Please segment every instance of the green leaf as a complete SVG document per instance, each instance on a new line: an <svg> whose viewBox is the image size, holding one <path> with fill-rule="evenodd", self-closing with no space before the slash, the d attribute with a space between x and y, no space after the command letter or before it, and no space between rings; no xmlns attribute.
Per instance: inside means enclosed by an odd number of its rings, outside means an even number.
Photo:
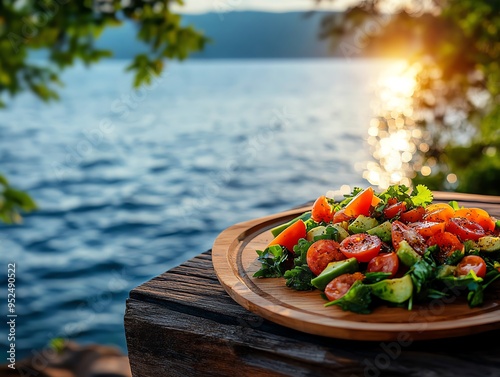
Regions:
<svg viewBox="0 0 500 377"><path fill-rule="evenodd" d="M0 221L9 224L18 224L22 222L22 218L21 213L28 213L38 208L35 202L26 192L15 189L11 186L10 186L8 181L4 176L0 175Z"/></svg>
<svg viewBox="0 0 500 377"><path fill-rule="evenodd" d="M368 284L375 283L379 281L384 280L390 277L392 273L382 272L368 272L364 274L365 276L365 280L364 278L363 283Z"/></svg>
<svg viewBox="0 0 500 377"><path fill-rule="evenodd" d="M468 287L470 284L483 282L483 278L478 277L474 271L471 269L467 275L455 276L446 276L439 279L446 284L449 288L460 287Z"/></svg>
<svg viewBox="0 0 500 377"><path fill-rule="evenodd" d="M461 250L456 250L452 252L452 254L447 257L444 263L450 265L455 265L462 260L464 255Z"/></svg>
<svg viewBox="0 0 500 377"><path fill-rule="evenodd" d="M53 349L57 354L61 354L63 350L66 343L65 339L61 338L53 338L55 339L51 339L49 343L49 347Z"/></svg>
<svg viewBox="0 0 500 377"><path fill-rule="evenodd" d="M484 286L477 282L474 282L468 285L469 291L467 296L467 300L469 305L471 308L480 306L483 304L484 300Z"/></svg>
<svg viewBox="0 0 500 377"><path fill-rule="evenodd" d="M284 277L286 280L286 286L299 291L312 290L316 288L311 284L311 280L314 276L309 267L305 264L306 265L297 266L289 270L284 273Z"/></svg>
<svg viewBox="0 0 500 377"><path fill-rule="evenodd" d="M304 238L300 238L298 242L294 247L293 251L295 256L294 261L294 266L298 266L307 265L307 252L309 248L312 244L314 242L311 242Z"/></svg>
<svg viewBox="0 0 500 377"><path fill-rule="evenodd" d="M288 253L284 247L277 245L273 245L262 251L257 249L258 259L262 266L259 270L254 273L253 277L266 278L273 278L282 277L286 269L285 264L288 258Z"/></svg>
<svg viewBox="0 0 500 377"><path fill-rule="evenodd" d="M417 206L425 206L433 202L433 195L431 190L430 190L425 186L421 184L420 184L416 186L411 195L411 199L414 205Z"/></svg>
<svg viewBox="0 0 500 377"><path fill-rule="evenodd" d="M408 272L411 276L415 289L416 293L420 293L427 287L431 285L436 275L437 267L435 262L431 256L431 251L427 251L422 258L415 263Z"/></svg>
<svg viewBox="0 0 500 377"><path fill-rule="evenodd" d="M349 311L361 314L367 314L371 313L370 305L372 301L371 292L371 288L367 285L363 284L360 280L357 280L351 287L345 295L336 300L328 302L324 306L326 307L336 305L340 307L345 311Z"/></svg>

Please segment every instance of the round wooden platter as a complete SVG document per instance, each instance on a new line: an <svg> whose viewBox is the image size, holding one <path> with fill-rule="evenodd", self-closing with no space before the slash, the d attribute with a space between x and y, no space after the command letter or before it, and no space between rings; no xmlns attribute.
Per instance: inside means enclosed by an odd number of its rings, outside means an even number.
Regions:
<svg viewBox="0 0 500 377"><path fill-rule="evenodd" d="M309 291L296 291L286 287L284 278L254 278L253 275L260 267L255 250L263 250L272 239L271 229L292 219L311 208L305 207L233 225L220 233L214 242L212 252L212 258L215 271L220 282L229 295L238 303L248 310L257 314L266 319L284 326L308 333L329 337L355 340L384 341L403 339L419 340L445 338L467 335L500 328L500 289L495 285L496 290L485 295L484 306L470 309L463 297L452 296L444 301L435 300L425 305L415 306L411 311L406 308L384 306L378 307L369 314L358 314L346 311L336 306L324 307L325 302L319 290Z"/></svg>

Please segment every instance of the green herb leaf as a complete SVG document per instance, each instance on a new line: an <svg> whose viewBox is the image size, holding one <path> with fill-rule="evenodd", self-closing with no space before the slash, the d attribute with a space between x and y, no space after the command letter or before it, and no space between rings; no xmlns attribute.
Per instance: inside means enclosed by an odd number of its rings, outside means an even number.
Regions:
<svg viewBox="0 0 500 377"><path fill-rule="evenodd" d="M306 232L307 232L312 229L320 225L311 218L309 218L309 219L305 221L306 228Z"/></svg>
<svg viewBox="0 0 500 377"><path fill-rule="evenodd" d="M314 276L309 267L305 264L306 265L297 266L289 270L284 273L284 277L286 280L286 286L299 291L312 290L316 288L311 284L311 280Z"/></svg>
<svg viewBox="0 0 500 377"><path fill-rule="evenodd" d="M455 265L459 263L462 259L464 255L461 250L456 250L452 252L452 254L447 257L444 263L450 265Z"/></svg>
<svg viewBox="0 0 500 377"><path fill-rule="evenodd" d="M294 262L294 266L298 266L307 265L307 252L312 243L304 238L301 238L295 246L293 251L295 255Z"/></svg>
<svg viewBox="0 0 500 377"><path fill-rule="evenodd" d="M259 270L254 273L253 277L265 278L269 278L282 277L286 270L285 263L289 255L287 251L284 247L278 245L274 245L267 248L263 251L257 249L258 259L262 266Z"/></svg>
<svg viewBox="0 0 500 377"><path fill-rule="evenodd" d="M432 191L425 186L421 184L420 184L416 186L411 195L411 199L414 205L417 206L425 206L431 203L432 203L433 197Z"/></svg>
<svg viewBox="0 0 500 377"><path fill-rule="evenodd" d="M370 305L372 301L371 294L371 288L367 285L364 284L359 280L354 283L346 294L338 299L327 303L324 305L325 307L329 306L336 305L340 307L345 311L349 311L361 314L368 314L371 312Z"/></svg>
<svg viewBox="0 0 500 377"><path fill-rule="evenodd" d="M480 306L483 304L484 300L484 289L483 285L477 282L474 282L468 285L468 287L469 291L467 296L467 300L469 305L471 308L475 307Z"/></svg>
<svg viewBox="0 0 500 377"><path fill-rule="evenodd" d="M457 201L450 201L448 204L455 210L459 210L460 208L460 207Z"/></svg>
<svg viewBox="0 0 500 377"><path fill-rule="evenodd" d="M425 288L430 286L436 275L437 267L436 262L432 258L431 253L432 252L428 250L421 259L416 262L408 272L411 276L415 289L416 293L420 293Z"/></svg>
<svg viewBox="0 0 500 377"><path fill-rule="evenodd" d="M390 277L392 273L382 272L368 272L364 274L365 276L365 280L364 278L363 283L368 284L375 283L379 281L384 280Z"/></svg>
<svg viewBox="0 0 500 377"><path fill-rule="evenodd" d="M479 283L483 282L483 279L477 276L475 272L471 269L467 275L457 276L446 276L439 279L447 285L447 286L451 288L456 287L467 287L472 283Z"/></svg>

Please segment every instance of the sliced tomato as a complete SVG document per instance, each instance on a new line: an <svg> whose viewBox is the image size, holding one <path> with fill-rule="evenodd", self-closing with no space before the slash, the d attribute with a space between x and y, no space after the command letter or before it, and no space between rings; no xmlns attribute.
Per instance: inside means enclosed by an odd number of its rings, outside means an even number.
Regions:
<svg viewBox="0 0 500 377"><path fill-rule="evenodd" d="M493 218L489 215L487 211L479 208L463 208L455 211L454 217L463 217L474 222L479 224L486 232L495 230L495 222Z"/></svg>
<svg viewBox="0 0 500 377"><path fill-rule="evenodd" d="M390 278L394 277L397 273L399 268L399 259L396 253L392 252L388 253L379 254L370 260L367 266L367 272L382 272L391 273Z"/></svg>
<svg viewBox="0 0 500 377"><path fill-rule="evenodd" d="M298 242L300 238L305 238L307 233L306 232L306 226L303 220L299 219L284 230L269 243L268 246L276 245L280 245L285 247L289 251L293 254L293 248Z"/></svg>
<svg viewBox="0 0 500 377"><path fill-rule="evenodd" d="M344 239L340 244L340 251L348 258L354 257L360 262L368 262L377 255L378 255L380 251L382 246L382 242L377 236L371 235L364 233L358 233L350 236Z"/></svg>
<svg viewBox="0 0 500 377"><path fill-rule="evenodd" d="M368 187L356 195L344 208L344 213L351 217L356 217L362 214L369 217L370 213L371 204L374 196L374 191L372 187Z"/></svg>
<svg viewBox="0 0 500 377"><path fill-rule="evenodd" d="M471 221L466 218L462 217L454 217L449 219L446 223L446 231L454 234L462 240L462 241L471 240L477 241L481 237L485 236L485 232L483 228L477 223Z"/></svg>
<svg viewBox="0 0 500 377"><path fill-rule="evenodd" d="M383 212L384 216L388 219L391 219L402 214L406 209L406 203L404 202L396 202L395 204L389 205L384 208Z"/></svg>
<svg viewBox="0 0 500 377"><path fill-rule="evenodd" d="M432 246L436 245L439 247L439 251L436 256L438 260L442 263L454 252L458 250L463 252L464 248L463 244L460 241L454 234L444 231L446 232L437 233L429 238L427 241L427 246Z"/></svg>
<svg viewBox="0 0 500 377"><path fill-rule="evenodd" d="M341 251L340 253L340 247L339 243L333 240L322 239L313 243L309 248L306 255L306 261L309 268L313 274L317 276L323 271L330 262L342 260L347 259Z"/></svg>
<svg viewBox="0 0 500 377"><path fill-rule="evenodd" d="M347 292L356 281L364 279L364 275L360 272L356 272L352 274L347 273L339 276L330 281L325 288L324 292L328 300L333 301L341 297L347 293Z"/></svg>
<svg viewBox="0 0 500 377"><path fill-rule="evenodd" d="M453 217L455 210L449 204L443 203L432 204L428 205L425 209L425 213L422 219L426 221L439 222L446 222L449 218Z"/></svg>
<svg viewBox="0 0 500 377"><path fill-rule="evenodd" d="M387 201L387 205L390 206L396 204L398 202L397 198L391 197L393 198L389 198Z"/></svg>
<svg viewBox="0 0 500 377"><path fill-rule="evenodd" d="M487 267L484 259L479 256L473 255L467 255L459 262L455 271L455 274L460 276L467 275L469 271L473 270L477 276L483 278L486 274Z"/></svg>
<svg viewBox="0 0 500 377"><path fill-rule="evenodd" d="M333 222L336 223L342 222L345 221L349 221L355 217L349 216L346 214L345 213L344 209L341 209L335 213L333 217Z"/></svg>
<svg viewBox="0 0 500 377"><path fill-rule="evenodd" d="M418 221L420 222L409 223L408 226L416 230L419 234L425 238L428 238L432 236L437 233L444 232L445 230L446 223L442 222Z"/></svg>
<svg viewBox="0 0 500 377"><path fill-rule="evenodd" d="M312 207L311 214L311 218L316 222L323 222L328 223L332 221L333 217L333 210L326 197L324 195L317 198Z"/></svg>
<svg viewBox="0 0 500 377"><path fill-rule="evenodd" d="M399 218L400 221L407 224L410 223L418 222L422 220L425 213L425 211L424 207L420 206L419 206L407 211L406 211L402 213L401 214Z"/></svg>
<svg viewBox="0 0 500 377"><path fill-rule="evenodd" d="M426 250L426 245L425 240L416 230L401 222L397 220L392 222L391 230L392 244L395 251L399 250L399 244L405 239L408 243L418 254L423 255Z"/></svg>

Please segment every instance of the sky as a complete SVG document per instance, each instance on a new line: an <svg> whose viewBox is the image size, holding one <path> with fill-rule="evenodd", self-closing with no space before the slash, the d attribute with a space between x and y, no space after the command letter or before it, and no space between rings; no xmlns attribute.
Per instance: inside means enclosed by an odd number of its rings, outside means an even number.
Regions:
<svg viewBox="0 0 500 377"><path fill-rule="evenodd" d="M323 0L318 6L314 0L184 0L184 6L178 7L178 11L182 13L190 13L221 12L226 12L248 10L256 10L272 12L300 11L309 10L340 10L345 9L346 5L357 1L349 0L337 0L333 1L327 0Z"/></svg>

